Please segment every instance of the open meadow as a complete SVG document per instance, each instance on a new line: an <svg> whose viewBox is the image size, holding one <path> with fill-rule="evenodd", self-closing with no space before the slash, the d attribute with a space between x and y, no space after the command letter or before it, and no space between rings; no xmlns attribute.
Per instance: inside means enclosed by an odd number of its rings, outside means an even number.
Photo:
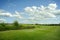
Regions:
<svg viewBox="0 0 60 40"><path fill-rule="evenodd" d="M0 0L0 40L60 40L60 0Z"/></svg>
<svg viewBox="0 0 60 40"><path fill-rule="evenodd" d="M4 31L0 31L0 40L60 40L60 27L58 26L37 26L36 28L32 29L27 29L15 30L10 30Z"/></svg>

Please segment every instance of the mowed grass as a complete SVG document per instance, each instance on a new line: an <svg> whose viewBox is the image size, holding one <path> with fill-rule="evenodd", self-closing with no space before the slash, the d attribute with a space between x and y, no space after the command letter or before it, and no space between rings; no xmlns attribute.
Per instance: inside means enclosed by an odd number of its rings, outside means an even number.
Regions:
<svg viewBox="0 0 60 40"><path fill-rule="evenodd" d="M29 29L16 30L4 31L0 31L0 40L60 40L60 27L58 26L40 26L39 28Z"/></svg>

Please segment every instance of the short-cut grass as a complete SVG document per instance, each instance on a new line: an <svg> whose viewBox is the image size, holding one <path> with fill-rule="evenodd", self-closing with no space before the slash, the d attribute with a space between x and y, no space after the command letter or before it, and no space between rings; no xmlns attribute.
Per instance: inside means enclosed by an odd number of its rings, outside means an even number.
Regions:
<svg viewBox="0 0 60 40"><path fill-rule="evenodd" d="M0 40L60 40L60 27L58 26L40 26L39 28L29 29L16 30L3 31L0 31Z"/></svg>

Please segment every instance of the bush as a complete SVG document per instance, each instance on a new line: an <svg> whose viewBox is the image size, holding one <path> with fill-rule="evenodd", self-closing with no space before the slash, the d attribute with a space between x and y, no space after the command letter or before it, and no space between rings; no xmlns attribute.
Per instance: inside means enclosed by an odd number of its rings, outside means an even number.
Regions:
<svg viewBox="0 0 60 40"><path fill-rule="evenodd" d="M6 25L6 30L13 30L15 28L11 25Z"/></svg>
<svg viewBox="0 0 60 40"><path fill-rule="evenodd" d="M18 21L14 21L13 25L14 27L14 29L20 29L20 27Z"/></svg>
<svg viewBox="0 0 60 40"><path fill-rule="evenodd" d="M1 23L0 26L0 31L2 31L6 30L6 24L5 23Z"/></svg>
<svg viewBox="0 0 60 40"><path fill-rule="evenodd" d="M35 25L23 24L19 24L18 21L14 21L13 24L5 23L0 23L0 31L10 30L14 30L23 29L30 29L35 28Z"/></svg>

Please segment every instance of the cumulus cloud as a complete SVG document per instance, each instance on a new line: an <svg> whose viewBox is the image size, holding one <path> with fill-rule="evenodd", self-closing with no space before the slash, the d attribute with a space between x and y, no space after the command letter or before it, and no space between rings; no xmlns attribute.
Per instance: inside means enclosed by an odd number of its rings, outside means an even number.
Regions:
<svg viewBox="0 0 60 40"><path fill-rule="evenodd" d="M15 14L13 14L13 17L22 18L22 17L18 11L15 11Z"/></svg>
<svg viewBox="0 0 60 40"><path fill-rule="evenodd" d="M9 13L0 13L1 17L2 16L12 17L13 16Z"/></svg>
<svg viewBox="0 0 60 40"><path fill-rule="evenodd" d="M35 6L29 7L27 7L24 9L26 13L28 13L30 17L33 17L29 19L35 19L33 20L38 19L39 20L40 19L53 18L58 17L56 15L60 14L60 9L57 9L57 4L56 3L52 3L47 6L45 6L41 5L40 7Z"/></svg>
<svg viewBox="0 0 60 40"><path fill-rule="evenodd" d="M55 10L57 7L56 3L54 4L50 3L52 4L49 4L48 8L52 10Z"/></svg>
<svg viewBox="0 0 60 40"><path fill-rule="evenodd" d="M0 16L9 17L21 18L22 18L22 17L18 11L14 11L16 12L14 14L1 10L0 11Z"/></svg>
<svg viewBox="0 0 60 40"><path fill-rule="evenodd" d="M17 18L21 19L22 17L18 11L14 11L16 12L13 14L4 10L0 10L0 17L2 16L2 18L0 18L0 22L1 23L2 22L6 22L6 20L5 19L1 19L5 17Z"/></svg>
<svg viewBox="0 0 60 40"><path fill-rule="evenodd" d="M10 13L10 12L4 12L4 10L0 10L0 16L7 16L7 17L12 17L13 18L15 17L15 18L23 19L23 20L31 20L31 21L34 21L35 20L37 21L37 20L41 20L41 19L56 18L57 16L56 15L60 15L60 9L57 9L58 6L57 5L56 3L51 3L51 4L49 4L48 6L43 6L42 4L41 6L38 7L37 6L28 7L24 8L24 12L23 12L24 14L23 14L24 16L21 15L22 12L21 13L17 11L16 10L14 14ZM27 15L26 14L27 14ZM26 16L25 15L26 15ZM26 16L27 16L27 17Z"/></svg>
<svg viewBox="0 0 60 40"><path fill-rule="evenodd" d="M12 17L12 14L3 10L0 10L0 16Z"/></svg>
<svg viewBox="0 0 60 40"><path fill-rule="evenodd" d="M6 20L1 18L0 19L0 24L2 22L6 22Z"/></svg>

